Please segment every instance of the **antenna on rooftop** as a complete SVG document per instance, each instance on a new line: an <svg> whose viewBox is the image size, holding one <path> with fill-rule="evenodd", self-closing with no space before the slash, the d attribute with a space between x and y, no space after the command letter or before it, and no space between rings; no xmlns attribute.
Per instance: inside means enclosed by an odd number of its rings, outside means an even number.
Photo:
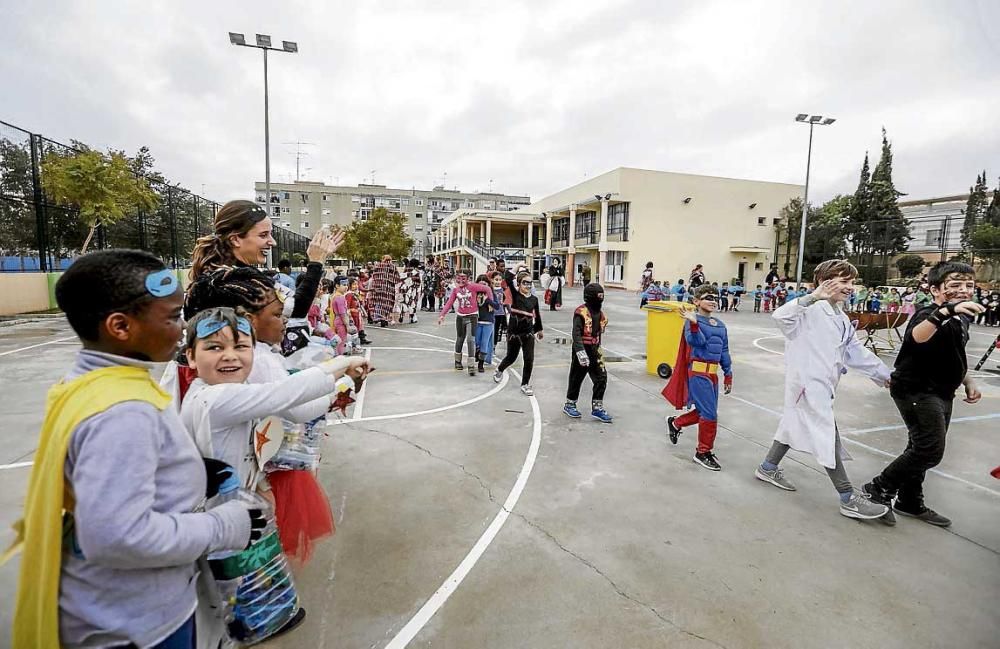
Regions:
<svg viewBox="0 0 1000 649"><path fill-rule="evenodd" d="M282 144L290 146L294 145L296 148L295 152L296 162L295 182L299 182L300 178L300 161L302 157L310 155L301 149L302 146L317 146L313 143L299 141L294 142L286 142Z"/></svg>

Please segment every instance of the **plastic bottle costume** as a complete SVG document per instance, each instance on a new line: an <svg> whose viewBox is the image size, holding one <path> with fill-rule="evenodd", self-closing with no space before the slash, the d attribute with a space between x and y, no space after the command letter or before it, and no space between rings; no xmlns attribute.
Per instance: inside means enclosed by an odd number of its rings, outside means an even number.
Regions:
<svg viewBox="0 0 1000 649"><path fill-rule="evenodd" d="M729 350L726 326L714 316L705 316L698 314L696 323L685 322L684 335L681 339L675 371L661 394L679 410L692 405L694 409L676 418L673 423L678 429L698 423L698 440L697 453L711 452L717 432L718 381L717 370L721 364L726 385L732 385L732 365Z"/></svg>

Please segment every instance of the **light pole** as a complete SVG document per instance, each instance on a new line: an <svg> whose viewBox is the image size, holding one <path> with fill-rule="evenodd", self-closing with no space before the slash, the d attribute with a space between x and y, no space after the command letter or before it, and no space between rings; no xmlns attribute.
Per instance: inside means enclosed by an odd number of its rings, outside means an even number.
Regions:
<svg viewBox="0 0 1000 649"><path fill-rule="evenodd" d="M255 34L255 44L250 44L246 42L244 34L240 33L229 32L229 40L234 45L255 48L262 50L263 54L264 80L264 127L265 149L265 186L267 213L271 216L270 168L269 143L269 107L268 84L268 51L294 53L298 52L297 42L282 41L282 48L271 47L271 39L269 35ZM270 251L268 251L268 268L272 265Z"/></svg>
<svg viewBox="0 0 1000 649"><path fill-rule="evenodd" d="M796 282L801 289L805 240L807 223L808 199L809 184L811 161L811 153L813 134L813 126L818 125L829 125L835 122L835 118L825 117L819 115L797 114L795 118L796 122L808 124L810 128L809 133L809 143L808 148L806 177L802 213L799 244L798 248Z"/></svg>

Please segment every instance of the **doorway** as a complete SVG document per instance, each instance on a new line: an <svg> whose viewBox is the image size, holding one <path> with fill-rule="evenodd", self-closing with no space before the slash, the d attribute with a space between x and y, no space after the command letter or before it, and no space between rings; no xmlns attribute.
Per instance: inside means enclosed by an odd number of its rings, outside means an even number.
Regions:
<svg viewBox="0 0 1000 649"><path fill-rule="evenodd" d="M738 265L738 273L737 277L741 286L745 286L745 281L747 266L747 261L741 261Z"/></svg>

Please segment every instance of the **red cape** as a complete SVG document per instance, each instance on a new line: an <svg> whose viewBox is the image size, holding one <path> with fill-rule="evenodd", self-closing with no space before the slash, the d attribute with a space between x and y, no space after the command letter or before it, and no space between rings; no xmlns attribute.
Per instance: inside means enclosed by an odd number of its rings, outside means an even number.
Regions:
<svg viewBox="0 0 1000 649"><path fill-rule="evenodd" d="M682 332L679 345L677 356L670 379L661 393L665 399L678 409L685 409L688 403L688 368L690 361L690 351Z"/></svg>

